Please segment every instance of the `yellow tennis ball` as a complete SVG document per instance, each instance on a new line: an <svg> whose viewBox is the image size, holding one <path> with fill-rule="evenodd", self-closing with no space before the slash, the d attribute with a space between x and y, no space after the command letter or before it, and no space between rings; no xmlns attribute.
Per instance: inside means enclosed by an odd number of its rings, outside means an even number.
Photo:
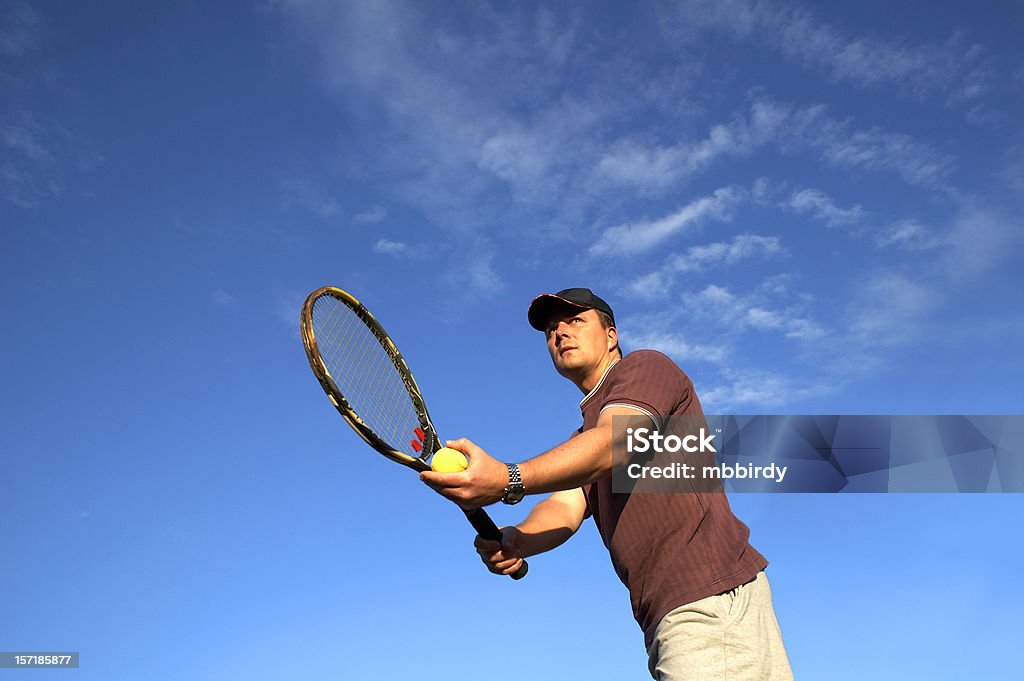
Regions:
<svg viewBox="0 0 1024 681"><path fill-rule="evenodd" d="M464 454L454 449L445 447L438 450L433 456L431 460L431 469L435 472L459 472L465 470L468 466L468 461Z"/></svg>

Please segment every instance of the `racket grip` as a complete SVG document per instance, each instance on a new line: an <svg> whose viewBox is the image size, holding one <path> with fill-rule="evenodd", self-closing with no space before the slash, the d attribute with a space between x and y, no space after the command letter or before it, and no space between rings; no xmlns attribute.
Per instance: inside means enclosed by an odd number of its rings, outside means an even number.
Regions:
<svg viewBox="0 0 1024 681"><path fill-rule="evenodd" d="M479 536L485 539L501 542L502 538L502 533L483 508L470 511L464 511L469 521L476 530ZM526 576L529 568L527 561L523 560L521 567L516 572L509 575L513 580L519 580Z"/></svg>

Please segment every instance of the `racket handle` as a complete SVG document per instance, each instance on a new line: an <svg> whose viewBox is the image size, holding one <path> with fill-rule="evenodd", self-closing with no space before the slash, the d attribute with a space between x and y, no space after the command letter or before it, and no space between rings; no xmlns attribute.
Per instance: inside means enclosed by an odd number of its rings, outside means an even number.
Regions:
<svg viewBox="0 0 1024 681"><path fill-rule="evenodd" d="M502 541L502 533L483 508L470 511L464 511L469 521L476 530L479 536L485 539L500 542ZM527 563L524 559L521 566L515 573L508 575L514 580L519 580L526 576L529 568Z"/></svg>

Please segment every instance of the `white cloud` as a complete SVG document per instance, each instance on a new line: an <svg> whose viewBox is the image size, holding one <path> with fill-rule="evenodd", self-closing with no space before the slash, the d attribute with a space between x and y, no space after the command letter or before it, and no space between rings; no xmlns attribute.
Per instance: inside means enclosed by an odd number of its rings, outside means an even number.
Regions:
<svg viewBox="0 0 1024 681"><path fill-rule="evenodd" d="M702 272L708 268L721 265L734 265L742 261L753 258L765 258L784 253L778 237L764 237L759 235L741 234L726 242L717 242L690 247L684 252L669 257L659 269L634 279L625 288L629 294L640 298L653 299L665 297L671 292L678 275L688 273Z"/></svg>
<svg viewBox="0 0 1024 681"><path fill-rule="evenodd" d="M809 188L792 193L787 205L791 209L802 214L810 214L813 218L823 221L828 227L837 227L858 224L864 219L864 211L858 204L850 208L842 208L836 205L832 198L820 190Z"/></svg>
<svg viewBox="0 0 1024 681"><path fill-rule="evenodd" d="M771 337L799 342L801 350L814 349L816 341L827 335L827 331L805 314L806 301L789 293L779 277L773 277L747 294L738 294L721 285L711 284L697 291L687 292L673 299L669 304L659 303L657 313L628 317L619 321L620 333L627 348L645 347L659 350L682 362L701 362L717 366L719 371L730 372L735 369L737 350L745 339Z"/></svg>
<svg viewBox="0 0 1024 681"><path fill-rule="evenodd" d="M0 194L5 200L24 208L36 207L43 199L60 195L64 188L63 172L56 153L60 147L58 140L67 133L57 125L43 125L31 111L23 110L0 122L0 146L9 151L0 167Z"/></svg>
<svg viewBox="0 0 1024 681"><path fill-rule="evenodd" d="M329 192L317 183L306 179L294 178L281 183L284 197L284 204L286 208L296 207L305 210L322 219L326 220L338 217L342 214L342 207L329 193Z"/></svg>
<svg viewBox="0 0 1024 681"><path fill-rule="evenodd" d="M674 273L662 268L638 277L625 286L625 292L632 297L650 300L660 299L668 296L675 279Z"/></svg>
<svg viewBox="0 0 1024 681"><path fill-rule="evenodd" d="M730 220L732 209L741 202L745 194L742 189L735 187L725 187L717 190L711 195L694 200L674 213L655 220L620 224L606 229L590 249L590 254L594 256L625 256L643 253L656 247L666 240L708 218L724 221Z"/></svg>
<svg viewBox="0 0 1024 681"><path fill-rule="evenodd" d="M823 159L837 166L859 168L872 171L894 171L908 184L929 187L940 187L953 170L954 162L952 158L937 151L929 145L902 133L889 132L875 128L867 130L849 130L847 125L832 120L822 120L810 130L806 142L819 149Z"/></svg>
<svg viewBox="0 0 1024 681"><path fill-rule="evenodd" d="M877 238L878 245L882 247L894 247L909 251L918 251L933 248L940 244L932 237L931 230L916 220L909 219L896 222L887 226Z"/></svg>
<svg viewBox="0 0 1024 681"><path fill-rule="evenodd" d="M976 278L990 271L1009 258L1015 257L1020 262L1024 240L1024 221L1018 212L1010 213L972 200L964 205L947 232L937 237L946 251L942 271L951 282Z"/></svg>
<svg viewBox="0 0 1024 681"><path fill-rule="evenodd" d="M631 332L621 338L624 344L632 348L641 348L657 350L685 362L706 362L719 364L727 360L730 354L730 349L724 345L695 344L687 341L681 334L664 331L642 331Z"/></svg>
<svg viewBox="0 0 1024 681"><path fill-rule="evenodd" d="M43 18L33 7L26 2L16 0L5 4L0 13L0 55L16 57L24 54L37 47L39 42L39 38L44 26Z"/></svg>
<svg viewBox="0 0 1024 681"><path fill-rule="evenodd" d="M299 315L308 293L301 293L294 291L289 292L278 292L275 297L273 305L273 315L294 338L298 339L300 335Z"/></svg>
<svg viewBox="0 0 1024 681"><path fill-rule="evenodd" d="M532 195L538 182L548 177L555 161L546 140L540 134L520 131L504 131L491 136L484 141L480 149L479 162L480 168L491 172L515 188L529 188L532 190L521 194L525 197Z"/></svg>
<svg viewBox="0 0 1024 681"><path fill-rule="evenodd" d="M47 173L37 173L9 162L5 162L0 165L0 194L6 201L23 208L31 208L39 205L41 200L60 194L64 188L58 175Z"/></svg>
<svg viewBox="0 0 1024 681"><path fill-rule="evenodd" d="M726 367L711 381L711 386L702 390L700 397L705 413L728 413L743 408L756 412L763 413L794 403L821 396L835 390L834 386L804 383L780 373L760 370L738 369Z"/></svg>
<svg viewBox="0 0 1024 681"><path fill-rule="evenodd" d="M374 252L380 253L397 257L411 257L414 253L407 244L399 241L394 241L382 238L374 244L373 248Z"/></svg>
<svg viewBox="0 0 1024 681"><path fill-rule="evenodd" d="M445 268L444 277L452 288L458 290L464 298L479 300L491 299L504 289L504 281L495 266L495 251L493 246L487 239L479 238L462 246L450 256L452 262L457 262L460 266ZM458 305L458 301L453 300L449 304Z"/></svg>
<svg viewBox="0 0 1024 681"><path fill-rule="evenodd" d="M597 175L602 178L635 186L645 191L663 190L702 171L721 158L748 156L760 147L777 139L781 128L791 113L767 100L758 100L751 103L748 116L739 115L727 123L713 125L705 139L694 142L685 142L671 147L646 145L636 140L619 140L603 153L597 168Z"/></svg>
<svg viewBox="0 0 1024 681"><path fill-rule="evenodd" d="M706 287L698 293L694 294L685 294L683 298L689 308L697 310L704 310L712 308L719 311L723 308L734 308L738 303L738 298L724 287L712 284Z"/></svg>
<svg viewBox="0 0 1024 681"><path fill-rule="evenodd" d="M900 272L880 270L864 278L857 286L856 296L849 308L849 328L850 340L858 347L868 349L905 344L918 337L929 313L941 304L941 294L934 284L912 279Z"/></svg>
<svg viewBox="0 0 1024 681"><path fill-rule="evenodd" d="M222 290L218 290L213 293L211 297L214 302L219 305L229 305L235 302L234 297Z"/></svg>
<svg viewBox="0 0 1024 681"><path fill-rule="evenodd" d="M754 234L743 234L735 236L730 242L717 242L692 247L682 254L669 258L668 267L677 272L685 272L700 271L711 265L724 264L732 265L754 257L766 257L780 254L784 251L778 237L767 237Z"/></svg>
<svg viewBox="0 0 1024 681"><path fill-rule="evenodd" d="M695 29L711 29L723 32L745 42L751 42L773 49L802 66L824 72L833 79L868 87L886 85L921 96L932 95L949 96L951 101L974 99L986 93L989 78L978 66L985 53L984 46L967 44L957 34L942 42L912 44L865 35L855 35L819 20L814 14L795 3L766 0L687 0L677 4L676 30L688 33Z"/></svg>
<svg viewBox="0 0 1024 681"><path fill-rule="evenodd" d="M387 209L382 206L375 205L364 211L356 214L352 218L352 222L359 224L374 224L382 222L388 215Z"/></svg>
<svg viewBox="0 0 1024 681"><path fill-rule="evenodd" d="M742 296L733 293L725 287L712 284L697 293L687 292L682 295L683 308L688 318L698 319L707 332L741 334L748 330L777 332L786 338L804 341L814 340L826 336L826 331L816 323L806 317L803 311L804 305L802 301L790 301L782 307L776 307L766 295L763 288Z"/></svg>
<svg viewBox="0 0 1024 681"><path fill-rule="evenodd" d="M47 163L53 161L53 155L44 145L42 141L43 129L36 121L30 112L24 111L20 114L18 123L6 123L0 126L0 137L7 148L36 163Z"/></svg>
<svg viewBox="0 0 1024 681"><path fill-rule="evenodd" d="M696 143L681 143L673 147L647 146L636 140L621 140L612 144L602 157L596 171L598 180L615 182L635 187L646 193L662 191L694 176L719 159L747 156L768 145L775 145L784 153L812 153L830 165L880 172L895 172L908 184L939 188L953 170L953 159L906 134L876 128L857 129L848 121L831 117L823 105L796 107L758 96L743 115L737 115L728 123L713 125L707 139ZM755 200L764 200L766 196L779 190L777 184L760 177L752 189ZM847 219L852 216L833 215L835 219Z"/></svg>

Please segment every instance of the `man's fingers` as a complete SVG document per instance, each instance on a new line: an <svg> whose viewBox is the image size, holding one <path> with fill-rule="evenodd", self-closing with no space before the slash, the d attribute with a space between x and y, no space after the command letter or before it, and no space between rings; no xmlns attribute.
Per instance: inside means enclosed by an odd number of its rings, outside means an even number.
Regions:
<svg viewBox="0 0 1024 681"><path fill-rule="evenodd" d="M500 570L500 574L507 575L513 574L517 572L523 563L522 559L516 559L508 562L508 565L499 565Z"/></svg>
<svg viewBox="0 0 1024 681"><path fill-rule="evenodd" d="M464 472L440 473L432 471L424 471L420 473L420 480L429 486L438 491L449 488L458 487L464 483L466 475Z"/></svg>
<svg viewBox="0 0 1024 681"><path fill-rule="evenodd" d="M496 552L502 548L502 544L497 541L486 539L478 535L477 535L474 541L474 545L477 550L490 553Z"/></svg>
<svg viewBox="0 0 1024 681"><path fill-rule="evenodd" d="M481 557L488 570L495 574L511 574L517 571L520 564L522 564L522 559L518 557L505 558L505 557L496 555L489 559L481 555Z"/></svg>

